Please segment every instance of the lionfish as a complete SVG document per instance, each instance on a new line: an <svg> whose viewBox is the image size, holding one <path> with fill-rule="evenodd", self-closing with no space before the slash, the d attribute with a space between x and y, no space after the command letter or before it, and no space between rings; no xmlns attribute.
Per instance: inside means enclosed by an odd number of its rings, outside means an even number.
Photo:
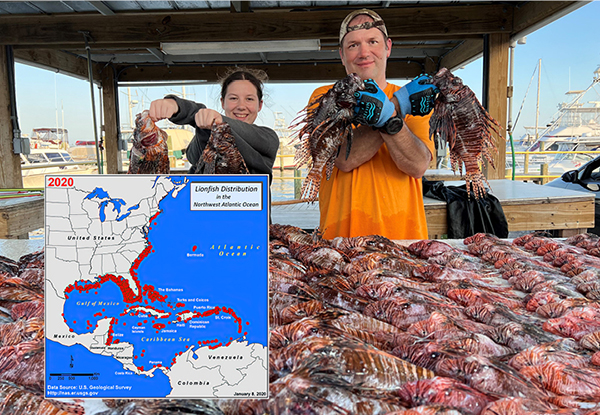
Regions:
<svg viewBox="0 0 600 415"><path fill-rule="evenodd" d="M133 146L130 155L130 162L128 174L170 174L170 168L168 156L167 133L156 126L149 116L149 111L146 110L136 116L136 126L133 136Z"/></svg>
<svg viewBox="0 0 600 415"><path fill-rule="evenodd" d="M326 178L330 178L338 152L339 147L345 138L347 142L346 156L348 156L351 148L352 138L352 121L354 117L354 108L357 103L355 92L364 89L362 80L355 74L351 74L336 82L331 89L311 102L304 110L305 117L292 127L304 124L297 134L298 147L295 156L295 162L297 169L306 164L310 169L302 186L302 198L312 201L317 200L323 169L326 169Z"/></svg>
<svg viewBox="0 0 600 415"><path fill-rule="evenodd" d="M236 144L230 126L226 123L213 123L211 130L211 135L200 158L197 163L194 169L194 173L199 174L249 174L249 171L243 158Z"/></svg>
<svg viewBox="0 0 600 415"><path fill-rule="evenodd" d="M462 163L464 163L466 184L468 195L472 187L476 198L483 197L486 193L483 182L489 184L479 168L479 164L484 158L494 167L491 151L497 151L492 135L492 131L500 136L502 128L498 122L494 120L478 100L472 90L462 82L460 78L454 75L446 68L442 68L433 76L432 83L439 88L440 94L436 100L430 122L430 137L435 137L438 133L441 139L448 143L452 170L462 172Z"/></svg>

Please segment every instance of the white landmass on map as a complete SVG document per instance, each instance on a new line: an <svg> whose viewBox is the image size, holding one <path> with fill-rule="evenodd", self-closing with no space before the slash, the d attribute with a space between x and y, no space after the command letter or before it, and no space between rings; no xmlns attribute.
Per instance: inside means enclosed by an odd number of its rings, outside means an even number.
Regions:
<svg viewBox="0 0 600 415"><path fill-rule="evenodd" d="M135 185L125 185L123 176L103 177L101 189L113 200L121 199L124 203L119 214L110 203L104 209L105 217L103 222L100 217L100 204L109 199L85 198L96 189L94 177L75 176L73 188L48 188L45 193L46 223L46 273L52 276L52 281L46 279L48 296L46 306L56 310L64 310L64 291L70 285L79 280L94 282L99 275L111 274L125 278L136 295L137 287L130 275L129 271L134 261L147 246L144 229L148 225L150 218L158 212L159 202L172 191L172 197L176 197L180 189L187 185L187 181L177 185L166 176L135 176ZM61 337L54 339L64 345L76 343L85 344L83 340L87 335L73 335L61 317L60 313L49 313L46 321L47 337L52 338L53 334L60 333ZM131 208L136 206L125 219L118 221L119 215L123 215Z"/></svg>
<svg viewBox="0 0 600 415"><path fill-rule="evenodd" d="M188 351L176 358L176 362L167 374L173 389L167 397L178 398L201 396L228 397L234 397L234 393L255 393L268 391L268 359L267 348L259 344L253 344L249 345L247 341L234 341L229 346L212 349L208 347L203 347Z"/></svg>

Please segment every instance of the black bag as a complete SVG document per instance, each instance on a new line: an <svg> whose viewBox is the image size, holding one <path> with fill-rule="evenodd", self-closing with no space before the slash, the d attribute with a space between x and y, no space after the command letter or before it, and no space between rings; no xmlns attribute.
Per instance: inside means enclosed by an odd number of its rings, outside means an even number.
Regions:
<svg viewBox="0 0 600 415"><path fill-rule="evenodd" d="M463 239L478 233L489 233L505 239L508 235L508 225L500 202L496 197L488 193L483 198L477 199L471 189L470 199L467 195L466 185L456 186L445 186L443 181L429 181L423 178L423 195L435 199L445 201L447 205L447 226L449 239Z"/></svg>

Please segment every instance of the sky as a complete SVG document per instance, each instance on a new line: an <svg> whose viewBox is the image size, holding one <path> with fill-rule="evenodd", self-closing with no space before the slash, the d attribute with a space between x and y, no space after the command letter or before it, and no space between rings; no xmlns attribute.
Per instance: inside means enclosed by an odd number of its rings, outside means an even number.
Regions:
<svg viewBox="0 0 600 415"><path fill-rule="evenodd" d="M538 74L536 69L541 58L541 81L539 109L539 125L547 125L557 113L559 103L570 101L565 91L586 89L592 84L593 72L600 66L600 32L598 17L600 13L600 1L594 1L526 36L526 44L517 44L514 53L514 89L512 119L515 124L513 137L519 137L525 134L525 127L535 126ZM94 140L93 120L90 87L87 81L52 71L16 63L16 87L19 122L22 133L30 136L34 128L59 126L68 130L71 145L78 140ZM276 117L284 119L287 126L306 105L312 91L322 83L268 83L265 87L264 106L257 119L256 124L273 127ZM184 89L180 86L166 87L119 88L121 123L122 131L130 127L129 100L133 116L148 108L151 101L173 93L182 95ZM185 98L204 103L209 107L222 112L219 100L219 85L209 85L185 86ZM465 67L453 72L481 98L482 72L482 59L478 59ZM600 101L600 85L597 84L584 98L583 102ZM96 121L99 127L102 123L99 100L100 89L94 87L97 114ZM392 83L402 85L409 81L388 79ZM165 121L158 125L166 128Z"/></svg>

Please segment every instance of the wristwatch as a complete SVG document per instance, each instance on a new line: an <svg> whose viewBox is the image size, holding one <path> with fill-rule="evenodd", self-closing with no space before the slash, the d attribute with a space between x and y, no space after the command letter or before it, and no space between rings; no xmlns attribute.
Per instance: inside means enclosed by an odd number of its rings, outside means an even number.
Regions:
<svg viewBox="0 0 600 415"><path fill-rule="evenodd" d="M396 116L390 118L381 128L382 131L389 135L394 135L401 131L403 127L404 123L402 118L400 116L396 115Z"/></svg>

